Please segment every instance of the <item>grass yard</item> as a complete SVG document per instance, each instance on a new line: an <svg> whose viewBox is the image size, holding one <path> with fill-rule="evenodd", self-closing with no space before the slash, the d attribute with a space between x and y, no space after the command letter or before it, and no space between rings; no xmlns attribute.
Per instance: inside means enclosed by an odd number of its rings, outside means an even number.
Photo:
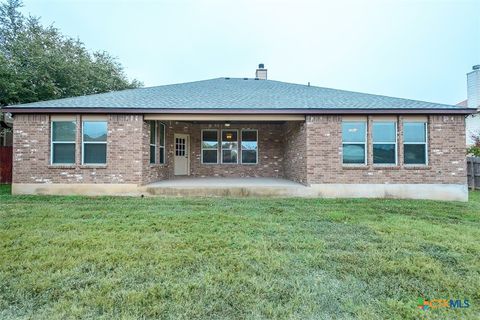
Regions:
<svg viewBox="0 0 480 320"><path fill-rule="evenodd" d="M370 319L453 318L480 319L480 192L472 193L469 203L395 200L250 199L210 199L10 196L9 186L0 186L0 318L62 319L67 318L109 319L114 318L207 318L226 319L261 318ZM470 308L423 310L417 308L418 297L429 299L468 299Z"/></svg>

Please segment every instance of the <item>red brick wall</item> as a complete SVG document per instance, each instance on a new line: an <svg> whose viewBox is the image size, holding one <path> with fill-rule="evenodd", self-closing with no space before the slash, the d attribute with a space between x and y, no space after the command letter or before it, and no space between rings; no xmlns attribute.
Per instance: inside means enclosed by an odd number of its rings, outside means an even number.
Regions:
<svg viewBox="0 0 480 320"><path fill-rule="evenodd" d="M284 175L286 179L292 180L303 184L307 184L307 143L306 126L305 122L288 122L283 125L284 129Z"/></svg>
<svg viewBox="0 0 480 320"><path fill-rule="evenodd" d="M143 120L141 115L112 115L106 116L108 123L107 152L107 166L93 166L81 165L81 116L76 115L77 127L76 150L76 164L69 166L60 166L50 165L50 117L46 115L15 115L14 120L13 183L142 183L142 128Z"/></svg>
<svg viewBox="0 0 480 320"><path fill-rule="evenodd" d="M368 165L351 167L342 165L342 135L341 130L342 116L309 116L306 121L307 133L307 168L309 184L324 183L341 183L345 184L354 183L361 184L365 183L420 184L466 184L465 135L465 124L463 116L428 116L428 155L429 161L428 166L404 166L403 161L403 126L404 116L397 117L398 129L398 165L389 167L374 166L372 157L371 124L373 117L368 117L369 126L368 143Z"/></svg>
<svg viewBox="0 0 480 320"><path fill-rule="evenodd" d="M441 183L466 184L465 143L465 125L463 116L429 116L428 136L429 165L424 167L407 167L403 165L403 151L402 140L403 116L398 116L398 152L399 164L389 168L373 166L371 157L372 147L370 133L368 144L369 154L367 166L347 167L342 165L341 116L308 116L306 122L274 123L251 123L233 124L227 129L239 129L243 128L258 129L259 163L255 165L229 164L201 164L201 129L215 128L221 130L224 124L208 124L166 121L166 165L150 165L149 160L149 129L148 122L144 121L142 115L108 115L108 128L107 165L103 167L81 166L81 116L77 115L77 133L76 164L72 166L50 166L50 117L46 115L20 115L15 116L14 125L13 183L122 183L145 184L174 177L174 133L186 133L190 135L190 168L192 176L257 177L285 178L306 184L325 183ZM369 123L374 118L369 117Z"/></svg>

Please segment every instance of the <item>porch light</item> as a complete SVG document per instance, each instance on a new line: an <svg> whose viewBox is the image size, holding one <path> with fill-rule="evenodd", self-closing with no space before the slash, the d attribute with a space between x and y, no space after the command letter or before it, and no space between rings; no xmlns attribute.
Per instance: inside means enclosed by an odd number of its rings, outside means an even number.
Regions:
<svg viewBox="0 0 480 320"><path fill-rule="evenodd" d="M223 125L226 127L230 127L230 122L227 122Z"/></svg>

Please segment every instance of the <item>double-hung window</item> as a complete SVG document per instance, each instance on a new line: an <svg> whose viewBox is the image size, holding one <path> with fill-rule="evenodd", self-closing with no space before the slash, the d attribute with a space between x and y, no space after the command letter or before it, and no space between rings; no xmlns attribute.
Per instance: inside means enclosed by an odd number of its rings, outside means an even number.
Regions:
<svg viewBox="0 0 480 320"><path fill-rule="evenodd" d="M362 121L343 121L342 124L342 132L343 154L343 164L366 164L366 122Z"/></svg>
<svg viewBox="0 0 480 320"><path fill-rule="evenodd" d="M397 165L397 135L396 122L373 122L373 127L372 131L373 139L373 164L384 164Z"/></svg>
<svg viewBox="0 0 480 320"><path fill-rule="evenodd" d="M75 150L76 128L76 121L51 121L51 164L75 164Z"/></svg>
<svg viewBox="0 0 480 320"><path fill-rule="evenodd" d="M222 140L221 147L222 163L238 163L238 130L222 130Z"/></svg>
<svg viewBox="0 0 480 320"><path fill-rule="evenodd" d="M403 126L404 142L404 163L408 165L409 164L415 164L426 165L428 161L427 140L427 122L404 122Z"/></svg>
<svg viewBox="0 0 480 320"><path fill-rule="evenodd" d="M241 160L243 164L256 164L258 161L258 134L257 130L250 130L246 129L241 131Z"/></svg>
<svg viewBox="0 0 480 320"><path fill-rule="evenodd" d="M158 122L158 125L157 125L159 133L159 163L161 164L165 164L166 157L165 156L165 124Z"/></svg>
<svg viewBox="0 0 480 320"><path fill-rule="evenodd" d="M163 164L165 163L165 126L163 123L155 121L149 121L150 130L150 164L154 164L158 163ZM157 154L158 156L158 162L157 159Z"/></svg>
<svg viewBox="0 0 480 320"><path fill-rule="evenodd" d="M83 164L106 164L107 148L107 121L93 121L83 121L82 133L82 144Z"/></svg>
<svg viewBox="0 0 480 320"><path fill-rule="evenodd" d="M157 122L152 120L151 122L150 120L150 164L154 164L156 163L157 145Z"/></svg>
<svg viewBox="0 0 480 320"><path fill-rule="evenodd" d="M218 131L215 129L206 129L202 131L202 147L201 145L202 153L202 163L207 164L214 164L218 163Z"/></svg>

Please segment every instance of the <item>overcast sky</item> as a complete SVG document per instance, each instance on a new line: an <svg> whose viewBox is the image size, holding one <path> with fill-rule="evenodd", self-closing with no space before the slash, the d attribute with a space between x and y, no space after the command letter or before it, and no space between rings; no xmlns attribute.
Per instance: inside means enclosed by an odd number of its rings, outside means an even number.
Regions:
<svg viewBox="0 0 480 320"><path fill-rule="evenodd" d="M124 66L129 77L139 79L149 86L200 80L224 76L237 77L253 77L257 63L264 63L268 70L269 79L328 87L408 98L453 104L466 98L466 74L474 64L480 64L480 0L344 0L321 1L285 0L145 0L141 1L103 0L24 0L24 12L41 17L44 24L53 24L69 36L78 37L92 50L105 50L117 57Z"/></svg>

